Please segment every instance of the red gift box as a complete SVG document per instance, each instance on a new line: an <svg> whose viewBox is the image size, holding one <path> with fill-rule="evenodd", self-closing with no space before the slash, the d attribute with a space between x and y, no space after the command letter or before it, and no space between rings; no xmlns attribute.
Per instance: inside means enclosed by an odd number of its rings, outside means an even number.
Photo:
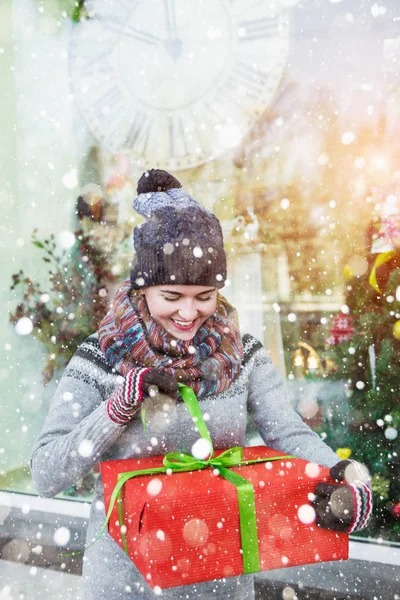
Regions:
<svg viewBox="0 0 400 600"><path fill-rule="evenodd" d="M122 489L122 508L127 550L131 559L151 587L166 588L244 574L243 566L237 488L218 474L214 468L189 472L140 476L127 480ZM319 528L313 522L313 512L309 498L317 483L331 481L328 469L298 458L285 459L229 468L254 484L260 571L296 565L348 558L348 535ZM106 510L108 511L111 496L120 473L164 466L162 456L147 458L119 460L102 463L101 472ZM280 452L262 446L244 448L244 460L285 456ZM120 546L124 548L116 502L108 524L109 533Z"/></svg>

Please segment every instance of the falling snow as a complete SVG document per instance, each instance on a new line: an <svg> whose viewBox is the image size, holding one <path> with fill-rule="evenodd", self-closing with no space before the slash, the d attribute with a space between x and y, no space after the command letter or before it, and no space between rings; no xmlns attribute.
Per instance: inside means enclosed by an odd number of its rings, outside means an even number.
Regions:
<svg viewBox="0 0 400 600"><path fill-rule="evenodd" d="M320 468L318 464L312 463L307 463L307 464L305 468L305 472L308 477L312 479L318 477L320 473Z"/></svg>
<svg viewBox="0 0 400 600"><path fill-rule="evenodd" d="M60 527L54 532L53 539L57 546L66 546L68 543L70 539L71 533L70 535L70 530L66 527Z"/></svg>
<svg viewBox="0 0 400 600"><path fill-rule="evenodd" d="M57 239L60 246L64 249L70 249L75 243L75 236L72 232L68 231L63 231L58 234L58 235Z"/></svg>
<svg viewBox="0 0 400 600"><path fill-rule="evenodd" d="M156 478L151 480L148 484L146 489L148 494L151 496L156 496L161 493L162 487L163 485L161 480Z"/></svg>
<svg viewBox="0 0 400 600"><path fill-rule="evenodd" d="M194 247L193 250L193 255L197 258L201 258L203 256L203 252L201 248L199 247Z"/></svg>
<svg viewBox="0 0 400 600"><path fill-rule="evenodd" d="M18 320L15 326L15 330L17 334L23 336L31 334L33 330L33 323L31 319L27 317L22 317L22 318Z"/></svg>
<svg viewBox="0 0 400 600"><path fill-rule="evenodd" d="M226 22L231 3L159 3L159 10L146 11L146 3L87 1L87 7L106 11L103 17L72 22L73 2L10 1L0 10L5 33L0 54L0 70L8 92L1 118L5 149L2 172L3 326L0 380L2 395L1 485L0 520L7 541L2 548L0 600L25 600L38 588L37 597L82 598L60 578L58 591L51 587L52 573L82 579L69 573L72 563L66 558L57 571L36 566L73 542L83 548L84 526L75 538L76 517L65 514L59 493L69 499L70 511L84 514L93 496L95 513L103 518L105 504L94 492L99 457L87 428L90 379L102 390L108 376L87 372L81 390L72 386L75 358L70 364L68 378L60 380L78 342L97 329L102 314L83 322L81 307L89 304L108 307L119 279L129 275L132 259L133 200L138 171L156 166L177 173L194 198L218 214L225 237L229 275L222 293L238 308L242 331L251 333L266 346L269 358L253 353L249 364L272 360L287 377L287 386L297 412L317 433L315 445L324 440L336 451L356 460L369 459L377 506L367 538L394 557L398 517L399 388L395 362L383 355L381 340L397 356L400 322L400 283L380 292L376 305L391 318L375 331L368 325L374 312L368 304L350 341L346 336L337 339L343 351L339 358L327 343L334 316L353 319L360 286L375 295L368 281L374 259L382 252L399 252L399 118L398 103L400 54L398 32L400 13L398 0L288 0L238 3ZM103 428L104 456L140 458L183 447L198 460L208 459L212 449L176 402L156 406L159 391L151 387L146 410L146 435L142 432L139 412L136 417L141 434L119 455L130 429ZM365 567L348 577L353 561L329 567L330 594L384 600L400 596L385 589L390 561L376 565L369 555ZM28 465L57 384L62 425L57 431L46 424L50 445L38 456L39 472L48 463L59 479L44 491L56 499L37 500ZM222 516L198 518L196 501L183 529L184 541L204 561L218 561L213 532L225 535L228 528ZM243 442L248 424L245 401L233 417L206 397L204 419L222 449ZM85 277L77 282L62 265L60 286L78 291L72 304L65 292L56 296L40 244L31 245L31 230L54 234L57 256L67 257ZM75 254L80 228L98 238L111 257L110 279L100 285L90 279L91 252ZM165 256L173 256L179 244L186 247L192 264L215 263L212 235L199 245L187 238L161 246ZM256 492L266 496L273 481L284 488L297 460L263 464ZM281 600L297 600L307 594L308 567L300 567L293 581L281 570ZM310 491L292 508L296 527L315 529L314 493ZM169 468L167 477L151 477L143 491L148 503L157 504L176 475ZM267 548L271 554L284 539L293 540L293 529L273 514ZM21 286L10 290L11 277L22 268L35 287L36 308L22 300ZM202 378L217 383L222 373L193 344L186 347L193 360L200 360ZM214 598L229 598L230 567L225 567L210 588ZM301 475L313 491L322 467L308 461ZM187 557L170 556L169 570L183 577L190 572ZM79 196L99 215L78 219L76 203ZM166 6L177 8L177 31L169 30L163 12ZM151 542L167 547L169 536L160 525L153 528ZM101 30L87 53L79 48L92 26ZM344 474L347 484L369 476L350 465ZM18 565L29 581L24 590L22 577L10 583L7 571ZM145 595L143 584L121 584L127 596ZM55 366L49 381L42 383L43 357ZM293 359L301 341L316 353L303 352L298 366ZM114 559L106 565L117 587L119 568ZM293 565L281 549L277 553L279 568ZM74 437L66 433L70 420L84 432ZM176 358L182 346L172 338L168 353ZM340 499L336 493L331 500L332 512L340 512ZM212 484L222 485L219 469L212 469ZM147 285L144 271L134 282L140 289ZM178 417L180 430L173 439L163 429L173 430ZM222 267L213 280L217 288L224 279ZM234 393L241 387L246 367L239 374ZM155 584L154 597L170 593ZM179 278L178 269L169 275L171 287ZM237 597L248 597L239 579ZM369 351L362 356L361 345L368 337ZM317 371L311 364L316 355L321 364ZM119 531L130 532L128 521ZM366 411L371 397L377 403ZM328 586L322 575L318 585Z"/></svg>
<svg viewBox="0 0 400 600"><path fill-rule="evenodd" d="M313 523L315 521L316 515L315 511L313 507L307 504L308 505L303 505L299 507L297 512L299 520L304 524L308 525L309 524Z"/></svg>
<svg viewBox="0 0 400 600"><path fill-rule="evenodd" d="M94 445L92 441L88 439L84 439L79 445L78 450L79 455L83 457L90 457L93 453Z"/></svg>
<svg viewBox="0 0 400 600"><path fill-rule="evenodd" d="M212 447L208 439L200 438L192 445L191 452L194 458L201 460L207 459L211 455Z"/></svg>

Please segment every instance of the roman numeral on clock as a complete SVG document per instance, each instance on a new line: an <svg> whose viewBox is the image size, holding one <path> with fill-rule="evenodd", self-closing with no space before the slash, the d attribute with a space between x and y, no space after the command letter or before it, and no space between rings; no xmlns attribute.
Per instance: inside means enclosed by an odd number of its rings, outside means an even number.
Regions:
<svg viewBox="0 0 400 600"><path fill-rule="evenodd" d="M268 38L275 35L279 27L279 21L277 17L265 18L254 20L244 20L238 23L238 36L239 42L245 42Z"/></svg>
<svg viewBox="0 0 400 600"><path fill-rule="evenodd" d="M170 150L170 155L174 157L184 156L190 153L190 140L188 140L188 136L184 126L183 119L181 115L170 115L168 118L169 146Z"/></svg>
<svg viewBox="0 0 400 600"><path fill-rule="evenodd" d="M136 9L137 6L140 5L140 0L119 0L119 6L124 9L131 12Z"/></svg>
<svg viewBox="0 0 400 600"><path fill-rule="evenodd" d="M84 61L80 69L80 76L84 78L87 77L91 77L95 75L112 71L112 67L108 60L110 53L109 48L106 51L96 56L92 56L87 58L83 58Z"/></svg>
<svg viewBox="0 0 400 600"><path fill-rule="evenodd" d="M118 110L118 108L123 102L124 98L123 94L121 90L118 86L114 85L103 92L103 94L93 101L92 105L92 109L98 119L101 120L107 119L108 114L112 111Z"/></svg>
<svg viewBox="0 0 400 600"><path fill-rule="evenodd" d="M234 66L229 77L220 88L223 93L229 93L234 92L241 88L244 88L247 96L257 99L262 92L265 85L268 80L268 74L256 68L241 61L237 61Z"/></svg>
<svg viewBox="0 0 400 600"><path fill-rule="evenodd" d="M87 5L88 10L90 13L94 12L93 20L102 16L104 17L115 16L115 14L121 14L121 18L127 18L130 12L136 9L136 7L141 4L141 0L118 0L117 2L109 3L101 3L97 0L86 0L85 5Z"/></svg>
<svg viewBox="0 0 400 600"><path fill-rule="evenodd" d="M134 119L126 136L123 146L125 148L134 150L142 154L146 154L146 150L152 125L152 121L142 111L138 111L135 115Z"/></svg>

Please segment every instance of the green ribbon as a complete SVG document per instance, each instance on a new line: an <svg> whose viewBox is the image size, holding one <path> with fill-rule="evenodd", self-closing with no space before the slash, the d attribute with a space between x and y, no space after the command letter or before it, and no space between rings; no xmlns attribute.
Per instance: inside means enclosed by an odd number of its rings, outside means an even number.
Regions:
<svg viewBox="0 0 400 600"><path fill-rule="evenodd" d="M107 526L116 502L118 510L122 541L125 552L128 553L123 516L121 492L123 487L128 480L138 476L162 474L172 471L176 473L193 471L208 468L216 468L222 477L233 484L237 488L239 511L240 530L242 549L243 569L245 574L260 571L254 487L250 482L236 473L228 470L230 467L241 466L265 462L297 458L289 455L248 460L243 460L243 448L238 446L229 449L214 457L214 452L210 435L205 423L196 397L192 389L179 383L180 393L201 437L209 441L211 453L208 459L202 460L182 452L170 452L165 455L162 467L151 468L127 472L118 474L117 481L110 498L109 508L104 522L99 533L90 546L98 540Z"/></svg>

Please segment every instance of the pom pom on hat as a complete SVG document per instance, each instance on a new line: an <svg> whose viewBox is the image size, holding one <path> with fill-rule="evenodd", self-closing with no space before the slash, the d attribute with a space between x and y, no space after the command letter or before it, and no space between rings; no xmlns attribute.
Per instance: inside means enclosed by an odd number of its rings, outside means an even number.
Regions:
<svg viewBox="0 0 400 600"><path fill-rule="evenodd" d="M181 183L167 171L156 169L151 169L144 173L139 180L137 186L137 194L165 191L182 187Z"/></svg>
<svg viewBox="0 0 400 600"><path fill-rule="evenodd" d="M177 179L167 172L162 170L151 169L143 174L139 180L137 188L138 195L133 201L132 206L138 213L147 218L154 214L159 210L169 206L180 210L185 208L196 207L200 210L209 214L213 214L190 196L187 192L183 190L181 184Z"/></svg>

